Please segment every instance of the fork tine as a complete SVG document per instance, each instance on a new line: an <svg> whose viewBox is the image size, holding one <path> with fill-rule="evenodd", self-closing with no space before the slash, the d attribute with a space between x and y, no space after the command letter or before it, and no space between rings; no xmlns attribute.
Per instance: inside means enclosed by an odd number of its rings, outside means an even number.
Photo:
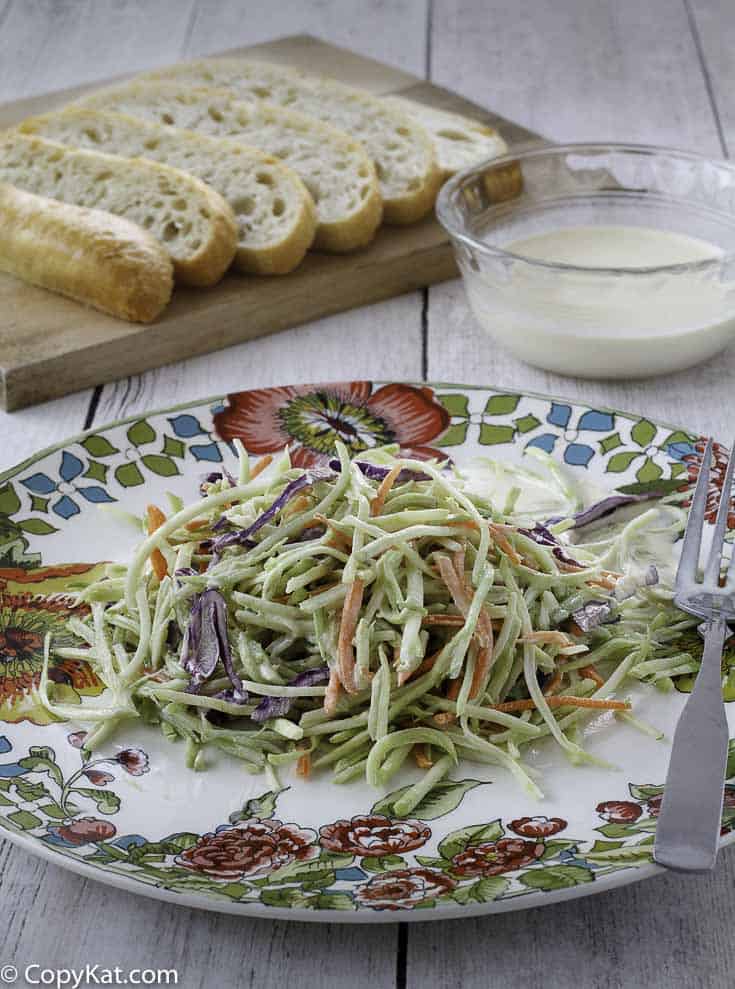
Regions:
<svg viewBox="0 0 735 989"><path fill-rule="evenodd" d="M732 447L723 483L715 528L712 539L712 543L704 577L705 582L717 586L719 579L724 540L727 529L727 521L730 510L733 473L735 465L735 447Z"/></svg>
<svg viewBox="0 0 735 989"><path fill-rule="evenodd" d="M700 549L712 457L712 438L707 441L697 482L691 504L676 577L677 584L680 580L689 578L696 579L696 575Z"/></svg>

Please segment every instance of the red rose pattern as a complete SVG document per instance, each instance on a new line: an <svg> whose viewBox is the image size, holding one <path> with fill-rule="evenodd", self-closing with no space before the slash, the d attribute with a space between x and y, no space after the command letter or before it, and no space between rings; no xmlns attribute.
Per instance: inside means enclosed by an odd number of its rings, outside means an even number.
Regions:
<svg viewBox="0 0 735 989"><path fill-rule="evenodd" d="M611 823L624 824L635 822L642 815L642 809L639 804L629 801L606 801L597 805L596 810L601 817Z"/></svg>
<svg viewBox="0 0 735 989"><path fill-rule="evenodd" d="M543 816L536 817L524 817L510 822L509 826L511 830L520 835L527 838L545 838L556 834L567 828L567 822L559 817L550 818Z"/></svg>
<svg viewBox="0 0 735 989"><path fill-rule="evenodd" d="M705 518L712 523L716 522L716 517L724 482L728 459L728 452L726 447L718 443L713 443L712 456L712 464L707 494ZM690 497L682 503L686 507L691 506L691 496L698 478L707 441L703 436L695 444L696 453L684 456L683 460L687 468L687 479L678 490L690 492ZM727 525L729 529L735 528L735 497L731 502Z"/></svg>
<svg viewBox="0 0 735 989"><path fill-rule="evenodd" d="M339 820L320 829L320 844L331 851L368 857L380 857L402 853L422 846L431 837L431 829L420 821L412 820L393 820L381 815L360 815L349 820Z"/></svg>
<svg viewBox="0 0 735 989"><path fill-rule="evenodd" d="M148 756L144 751L138 748L129 748L118 753L115 759L130 775L137 776L143 775L149 771Z"/></svg>
<svg viewBox="0 0 735 989"><path fill-rule="evenodd" d="M60 826L54 829L55 833L68 842L77 846L108 840L116 834L116 828L112 823L92 817L83 817L69 824Z"/></svg>
<svg viewBox="0 0 735 989"><path fill-rule="evenodd" d="M423 903L451 892L456 888L457 882L443 873L429 868L416 867L411 869L401 869L379 874L374 877L367 883L356 888L354 896L358 904L378 910L389 910L412 909Z"/></svg>
<svg viewBox="0 0 735 989"><path fill-rule="evenodd" d="M494 842L488 842L469 846L452 858L452 870L455 875L474 877L489 877L517 870L532 864L544 854L545 844L516 838L502 838Z"/></svg>
<svg viewBox="0 0 735 989"><path fill-rule="evenodd" d="M266 875L295 861L309 861L319 855L319 847L315 844L316 834L295 824L284 824L277 820L250 819L212 833L204 834L194 846L185 850L175 859L176 863L190 870L208 875L214 878L232 881L245 878L254 878Z"/></svg>

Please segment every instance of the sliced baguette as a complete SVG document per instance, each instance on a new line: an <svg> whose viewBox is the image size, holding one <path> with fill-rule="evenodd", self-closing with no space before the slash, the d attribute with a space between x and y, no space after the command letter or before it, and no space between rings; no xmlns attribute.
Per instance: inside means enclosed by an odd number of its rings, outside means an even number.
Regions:
<svg viewBox="0 0 735 989"><path fill-rule="evenodd" d="M237 245L237 228L231 209L215 191L189 174L151 161L68 148L54 142L16 132L0 134L0 179L26 191L75 205L101 209L129 219L146 229L164 245L172 259L176 277L183 282L197 286L210 286L220 279L234 258Z"/></svg>
<svg viewBox="0 0 735 989"><path fill-rule="evenodd" d="M427 106L402 97L386 97L384 102L405 114L424 128L430 135L434 144L438 164L443 180L463 169L492 158L499 157L508 152L507 144L496 130L465 116Z"/></svg>
<svg viewBox="0 0 735 989"><path fill-rule="evenodd" d="M172 263L167 251L149 233L130 221L99 210L70 205L23 191L0 181L0 270L32 284L61 294L126 320L147 323L155 319L169 302L173 286Z"/></svg>
<svg viewBox="0 0 735 989"><path fill-rule="evenodd" d="M284 109L234 99L229 91L181 86L177 83L153 81L127 84L94 93L80 101L80 106L110 110L181 129L195 131L212 137L233 139L259 148L293 168L301 177L316 203L318 222L315 246L328 251L345 252L364 246L371 241L382 218L382 205L375 168L363 147L345 134L327 125Z"/></svg>
<svg viewBox="0 0 735 989"><path fill-rule="evenodd" d="M286 274L299 264L313 240L316 228L316 215L312 199L297 174L274 158L236 141L219 140L112 112L78 107L71 108L26 120L19 127L20 131L56 141L65 145L94 149L127 157L144 157L175 167L196 176L217 191L229 204L237 220L239 240L235 262L242 271L258 274Z"/></svg>
<svg viewBox="0 0 735 989"><path fill-rule="evenodd" d="M183 85L201 85L227 88L238 98L256 99L303 113L338 127L363 143L377 168L387 222L400 224L416 222L433 207L441 182L432 141L424 129L405 114L369 94L331 79L264 62L230 58L218 58L180 64L147 74L141 78L174 80Z"/></svg>

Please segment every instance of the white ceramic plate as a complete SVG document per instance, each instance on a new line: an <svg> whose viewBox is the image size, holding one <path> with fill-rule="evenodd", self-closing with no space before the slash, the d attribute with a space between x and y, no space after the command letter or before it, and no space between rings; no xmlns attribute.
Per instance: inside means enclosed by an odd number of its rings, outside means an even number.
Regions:
<svg viewBox="0 0 735 989"><path fill-rule="evenodd" d="M460 465L481 454L518 461L529 443L550 452L572 471L606 489L667 491L691 486L697 475L702 446L697 435L619 412L584 407L570 401L466 386L352 383L256 390L196 403L103 427L42 452L0 477L0 829L26 849L92 878L177 903L228 912L289 919L364 922L444 918L529 907L597 892L653 875L651 847L670 748L604 713L587 724L585 746L619 769L571 767L553 744L540 744L526 759L541 772L545 801L533 802L503 771L464 763L450 782L441 783L404 821L391 814L392 793L376 793L364 784L334 785L328 776L285 780L289 788L277 794L224 754L203 774L185 769L183 747L167 743L157 730L131 725L90 761L83 763L78 725L50 721L35 697L45 632L61 629L75 605L69 593L100 574L99 561L125 559L139 536L97 506L112 502L137 514L172 491L188 501L196 496L201 475L236 462L227 440L240 435L251 453L262 454L291 442L296 462L305 465L329 454L337 434L358 450L389 440L420 453L441 447ZM662 728L670 736L686 696L643 687L633 692L636 714ZM99 694L102 688L84 662L57 661L52 674L69 703ZM726 790L722 840L729 843L735 812L735 785ZM712 504L721 475L714 471ZM412 779L409 770L391 792Z"/></svg>

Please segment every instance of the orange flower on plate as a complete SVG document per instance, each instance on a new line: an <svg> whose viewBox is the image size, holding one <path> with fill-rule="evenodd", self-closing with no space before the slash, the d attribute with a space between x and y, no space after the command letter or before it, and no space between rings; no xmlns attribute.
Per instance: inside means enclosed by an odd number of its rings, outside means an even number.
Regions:
<svg viewBox="0 0 735 989"><path fill-rule="evenodd" d="M47 724L55 719L42 706L34 690L39 684L43 658L44 640L47 632L53 633L55 645L80 646L78 640L68 631L67 622L71 615L83 616L89 612L87 606L78 604L70 597L61 595L45 596L26 593L16 594L0 593L0 721L14 723L26 720L36 724ZM80 703L82 696L98 696L105 688L85 660L53 658L49 671L49 679L55 683L57 691L66 703Z"/></svg>
<svg viewBox="0 0 735 989"><path fill-rule="evenodd" d="M275 452L290 444L293 464L304 468L334 457L336 440L341 440L354 455L378 446L397 443L405 455L423 459L444 458L443 454L429 445L449 427L449 415L428 387L394 383L374 388L368 380L259 389L228 395L226 408L214 415L215 431L224 440L240 439L249 453L259 455Z"/></svg>

